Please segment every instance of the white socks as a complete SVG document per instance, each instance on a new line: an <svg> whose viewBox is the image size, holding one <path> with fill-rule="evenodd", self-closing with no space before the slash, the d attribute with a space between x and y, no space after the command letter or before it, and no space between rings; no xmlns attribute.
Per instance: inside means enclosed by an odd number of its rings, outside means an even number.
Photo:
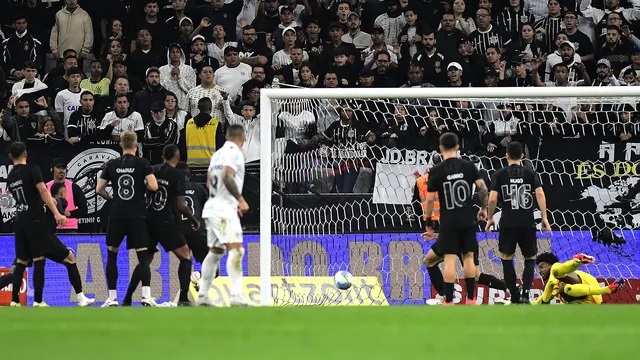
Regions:
<svg viewBox="0 0 640 360"><path fill-rule="evenodd" d="M243 297L242 286L242 280L243 276L242 267L242 260L244 253L244 248L239 249L234 249L230 250L227 258L226 267L227 273L230 279L231 283L231 297Z"/></svg>
<svg viewBox="0 0 640 360"><path fill-rule="evenodd" d="M142 298L149 299L151 298L150 286L142 286Z"/></svg>
<svg viewBox="0 0 640 360"><path fill-rule="evenodd" d="M200 287L198 296L206 298L208 295L208 293L215 275L215 273L219 266L223 254L220 254L209 252L203 261L202 266L202 274Z"/></svg>
<svg viewBox="0 0 640 360"><path fill-rule="evenodd" d="M108 296L109 300L112 300L117 301L117 290L108 290Z"/></svg>

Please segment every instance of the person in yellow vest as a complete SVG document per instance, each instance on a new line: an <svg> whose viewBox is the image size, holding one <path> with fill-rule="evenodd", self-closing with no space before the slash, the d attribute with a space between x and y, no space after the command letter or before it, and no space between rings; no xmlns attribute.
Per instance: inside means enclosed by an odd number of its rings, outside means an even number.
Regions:
<svg viewBox="0 0 640 360"><path fill-rule="evenodd" d="M86 198L80 186L74 183L70 180L66 178L67 172L67 163L64 159L59 157L54 159L52 163L53 180L45 184L49 191L54 183L63 183L67 191L67 206L65 210L65 214L68 218L66 224L57 226L58 232L78 232L78 218L86 215L88 207Z"/></svg>
<svg viewBox="0 0 640 360"><path fill-rule="evenodd" d="M185 126L185 132L187 155L187 161L189 165L204 166L208 166L212 155L224 144L224 122L211 116L213 106L210 98L205 97L198 100L198 115L188 120Z"/></svg>

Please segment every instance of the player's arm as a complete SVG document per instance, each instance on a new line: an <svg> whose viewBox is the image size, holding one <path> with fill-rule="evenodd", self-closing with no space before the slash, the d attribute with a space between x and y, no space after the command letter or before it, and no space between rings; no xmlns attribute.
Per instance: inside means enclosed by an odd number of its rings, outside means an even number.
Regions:
<svg viewBox="0 0 640 360"><path fill-rule="evenodd" d="M97 183L96 189L96 193L103 198L108 201L113 200L112 196L106 192L106 186L108 181L106 179L100 178Z"/></svg>
<svg viewBox="0 0 640 360"><path fill-rule="evenodd" d="M536 173L534 180L535 194L536 198L541 214L541 218L542 230L549 231L551 230L547 215L547 209L546 198L544 190L542 186Z"/></svg>
<svg viewBox="0 0 640 360"><path fill-rule="evenodd" d="M147 189L151 191L157 191L158 189L158 185L157 180L154 174L149 174L145 176L146 184Z"/></svg>
<svg viewBox="0 0 640 360"><path fill-rule="evenodd" d="M475 180L475 184L478 190L478 195L481 209L486 209L488 205L488 189L485 182L482 178L479 178Z"/></svg>
<svg viewBox="0 0 640 360"><path fill-rule="evenodd" d="M232 167L228 166L224 166L222 180L227 190L234 198L238 200L239 204L238 205L240 211L248 211L249 207L239 190L234 179L235 175L235 171Z"/></svg>
<svg viewBox="0 0 640 360"><path fill-rule="evenodd" d="M184 194L176 197L176 207L180 213L188 219L192 224L194 231L198 230L200 226L199 222L191 212L191 211L187 205Z"/></svg>
<svg viewBox="0 0 640 360"><path fill-rule="evenodd" d="M547 304L553 299L553 291L556 281L552 276L547 282L544 289L543 294L537 298L535 302L534 301L534 305Z"/></svg>
<svg viewBox="0 0 640 360"><path fill-rule="evenodd" d="M54 199L53 199L44 182L38 182L36 187L40 195L42 200L53 214L56 221L59 225L64 225L67 219L67 218L58 211L57 204Z"/></svg>

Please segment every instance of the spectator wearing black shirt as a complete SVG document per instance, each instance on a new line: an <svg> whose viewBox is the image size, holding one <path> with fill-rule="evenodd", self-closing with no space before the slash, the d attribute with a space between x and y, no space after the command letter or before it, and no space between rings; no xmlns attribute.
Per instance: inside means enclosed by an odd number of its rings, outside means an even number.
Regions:
<svg viewBox="0 0 640 360"><path fill-rule="evenodd" d="M165 146L171 144L177 144L179 135L178 126L173 120L167 118L164 102L156 101L150 107L152 121L147 122L145 126L143 144L143 149L144 157L148 159L152 165L159 164L162 162L162 151Z"/></svg>
<svg viewBox="0 0 640 360"><path fill-rule="evenodd" d="M152 43L153 38L148 29L140 29L137 34L138 48L130 54L127 60L128 70L128 75L136 78L139 80L145 79L147 70L152 67L159 67L167 63L166 52L162 46L153 46Z"/></svg>
<svg viewBox="0 0 640 360"><path fill-rule="evenodd" d="M68 135L70 144L93 145L98 141L108 139L108 134L99 131L99 127L104 117L104 111L95 107L95 98L91 92L86 90L81 93L81 107L71 114L67 128Z"/></svg>
<svg viewBox="0 0 640 360"><path fill-rule="evenodd" d="M145 29L148 30L152 38L152 47L159 48L172 40L179 33L172 34L168 34L165 22L158 17L159 9L158 0L143 0L145 17L135 25L133 33L137 34L139 30ZM134 39L130 45L132 54L137 49L138 45Z"/></svg>
<svg viewBox="0 0 640 360"><path fill-rule="evenodd" d="M9 83L12 84L23 79L22 67L26 61L32 61L35 65L39 73L44 73L44 50L42 42L32 34L28 32L27 28L28 24L25 16L21 14L15 14L13 23L15 28L15 33L5 39L2 43L2 68Z"/></svg>
<svg viewBox="0 0 640 360"><path fill-rule="evenodd" d="M510 44L511 40L510 36L500 27L492 24L490 9L480 8L476 11L476 22L478 26L476 30L470 34L469 38L471 39L478 54L484 55L488 46L493 46L499 48L501 54L506 51L506 47Z"/></svg>
<svg viewBox="0 0 640 360"><path fill-rule="evenodd" d="M45 117L40 115L30 114L30 102L24 97L20 98L10 97L7 107L2 116L2 125L12 141L26 141L35 138L41 123ZM55 126L59 133L62 127L60 119L54 108L49 107L45 98L41 96L36 102L38 106L47 110L47 117L55 120Z"/></svg>
<svg viewBox="0 0 640 360"><path fill-rule="evenodd" d="M440 22L441 28L436 33L436 39L439 51L442 53L447 60L455 58L458 56L458 44L466 37L463 32L455 27L456 20L453 14L444 14Z"/></svg>
<svg viewBox="0 0 640 360"><path fill-rule="evenodd" d="M273 55L269 49L262 43L258 41L258 35L255 26L251 25L245 25L242 30L242 42L238 45L239 57L242 62L252 66L259 65L263 66L268 65Z"/></svg>
<svg viewBox="0 0 640 360"><path fill-rule="evenodd" d="M160 73L159 69L155 67L150 67L146 73L146 84L143 89L137 92L133 98L132 109L142 115L145 123L149 122L151 119L151 113L150 108L153 103L158 102L164 103L168 91L160 84Z"/></svg>
<svg viewBox="0 0 640 360"><path fill-rule="evenodd" d="M573 42L576 49L576 51L581 58L581 62L585 64L594 60L594 47L589 36L588 36L577 28L578 16L575 11L567 10L564 14L564 28L563 32L567 35L569 41Z"/></svg>
<svg viewBox="0 0 640 360"><path fill-rule="evenodd" d="M266 38L263 34L271 34L277 28L280 23L280 19L278 5L278 0L265 0L262 4L262 13L258 14L251 24L256 30L259 34L260 41L266 42Z"/></svg>
<svg viewBox="0 0 640 360"><path fill-rule="evenodd" d="M236 20L242 9L245 1L235 0L226 5L224 0L212 0L210 5L203 5L195 8L195 12L201 16L197 21L198 22L205 17L210 20L211 24L218 25L222 25L225 30L228 34L227 41L236 41ZM206 42L213 42L213 33L205 34Z"/></svg>
<svg viewBox="0 0 640 360"><path fill-rule="evenodd" d="M398 79L395 74L390 68L391 62L390 54L385 51L379 51L375 57L376 61L376 67L374 70L374 81L376 87L397 87L399 83Z"/></svg>
<svg viewBox="0 0 640 360"><path fill-rule="evenodd" d="M446 83L445 59L444 55L439 52L438 46L436 40L435 33L431 32L423 35L422 38L422 47L414 56L412 61L420 66L424 73L423 77L425 82L432 84L436 86L440 86Z"/></svg>
<svg viewBox="0 0 640 360"><path fill-rule="evenodd" d="M192 40L191 47L191 51L185 63L195 69L199 74L203 66L210 66L214 72L220 67L219 61L208 54L208 48L205 39L202 35L196 35ZM200 84L200 80L198 77L197 83Z"/></svg>

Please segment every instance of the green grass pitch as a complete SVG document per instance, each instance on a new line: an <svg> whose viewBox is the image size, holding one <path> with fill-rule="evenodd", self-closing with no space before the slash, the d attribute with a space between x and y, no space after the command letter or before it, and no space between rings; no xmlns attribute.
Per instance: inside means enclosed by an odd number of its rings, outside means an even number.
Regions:
<svg viewBox="0 0 640 360"><path fill-rule="evenodd" d="M255 359L363 359L385 359L394 360L417 359L481 359L624 360L640 358L640 306L576 306L481 306L429 307L423 306L401 307L324 307L244 308L0 308L0 359L111 359L172 359L181 360L210 359L234 360Z"/></svg>

